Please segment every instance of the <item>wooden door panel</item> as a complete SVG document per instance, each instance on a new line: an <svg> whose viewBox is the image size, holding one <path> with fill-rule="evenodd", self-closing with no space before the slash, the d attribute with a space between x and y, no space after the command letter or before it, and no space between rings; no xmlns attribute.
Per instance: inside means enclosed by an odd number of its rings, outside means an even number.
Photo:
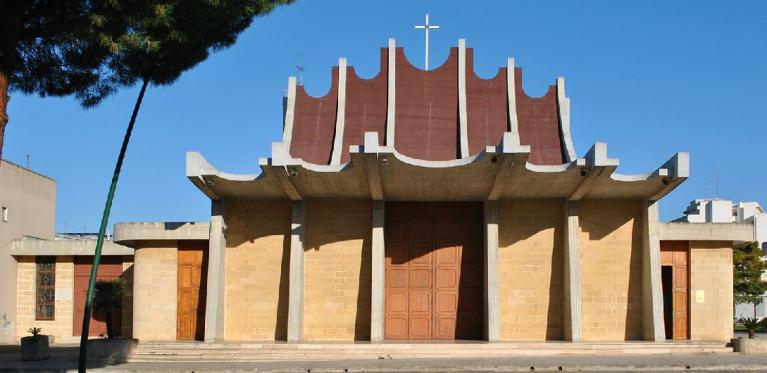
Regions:
<svg viewBox="0 0 767 373"><path fill-rule="evenodd" d="M207 241L180 241L178 249L178 273L177 326L177 340L202 340L204 336L205 301L207 272Z"/></svg>
<svg viewBox="0 0 767 373"><path fill-rule="evenodd" d="M661 241L661 264L672 267L672 314L671 318L672 328L672 339L679 340L689 339L689 241Z"/></svg>
<svg viewBox="0 0 767 373"><path fill-rule="evenodd" d="M386 210L385 242L386 262L385 338L390 339L431 339L482 338L483 249L482 204L470 203L404 203L387 203Z"/></svg>

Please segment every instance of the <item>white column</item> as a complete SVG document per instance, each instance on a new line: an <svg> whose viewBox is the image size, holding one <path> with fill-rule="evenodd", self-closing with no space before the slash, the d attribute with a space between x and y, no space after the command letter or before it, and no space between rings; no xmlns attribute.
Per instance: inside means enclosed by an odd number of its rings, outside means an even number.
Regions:
<svg viewBox="0 0 767 373"><path fill-rule="evenodd" d="M396 46L395 39L391 38L388 41L388 61L387 84L387 112L386 129L385 146L393 148L395 139L395 119L396 97Z"/></svg>
<svg viewBox="0 0 767 373"><path fill-rule="evenodd" d="M580 230L579 225L579 218L577 208L577 202L567 201L565 205L564 260L564 308L565 312L564 321L564 339L569 341L578 342L582 341L582 319L581 274L579 239Z"/></svg>
<svg viewBox="0 0 767 373"><path fill-rule="evenodd" d="M212 201L212 207L209 238L208 261L204 338L205 342L224 341L225 301L225 255L226 241L224 232L226 227L223 217L223 209L221 201Z"/></svg>
<svg viewBox="0 0 767 373"><path fill-rule="evenodd" d="M643 336L645 340L660 342L665 340L665 332L663 314L661 279L660 246L658 230L659 226L658 201L647 201L643 209L643 236L642 275L642 294Z"/></svg>
<svg viewBox="0 0 767 373"><path fill-rule="evenodd" d="M289 297L288 320L288 331L287 336L288 342L297 342L303 340L303 317L304 295L304 247L303 243L304 235L304 216L305 214L303 201L293 201L292 206L291 229L289 276Z"/></svg>
<svg viewBox="0 0 767 373"><path fill-rule="evenodd" d="M373 214L371 256L371 342L382 342L384 338L385 277L385 250L384 233L385 211L383 201L373 201Z"/></svg>
<svg viewBox="0 0 767 373"><path fill-rule="evenodd" d="M345 120L346 77L347 69L346 59L341 57L339 61L338 87L337 100L336 119L334 135L334 140L331 158L331 165L340 165L343 151L343 144Z"/></svg>
<svg viewBox="0 0 767 373"><path fill-rule="evenodd" d="M460 158L467 158L470 156L469 151L468 135L467 112L466 70L466 54L465 39L459 39L458 48L458 86L459 116L459 130Z"/></svg>
<svg viewBox="0 0 767 373"><path fill-rule="evenodd" d="M485 242L485 252L486 270L484 279L485 281L485 309L486 313L485 322L485 336L487 340L491 342L500 340L499 290L499 268L498 245L497 201L485 201L484 206Z"/></svg>

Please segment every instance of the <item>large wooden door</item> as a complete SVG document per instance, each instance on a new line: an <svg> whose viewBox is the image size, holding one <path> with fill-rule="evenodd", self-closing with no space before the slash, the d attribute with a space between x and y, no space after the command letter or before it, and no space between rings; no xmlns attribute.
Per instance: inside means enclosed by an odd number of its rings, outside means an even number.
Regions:
<svg viewBox="0 0 767 373"><path fill-rule="evenodd" d="M463 203L391 202L386 205L385 243L386 247L386 304L385 337L390 340L467 339L482 339L483 252L482 205L478 203Z"/></svg>
<svg viewBox="0 0 767 373"><path fill-rule="evenodd" d="M74 299L73 322L73 336L80 336L82 333L82 324L84 312L85 301L90 277L90 273L92 269L93 256L74 256ZM97 281L118 279L123 272L122 256L102 256L97 276ZM105 314L99 311L92 311L89 326L89 336L106 336L107 334ZM121 332L122 310L118 308L112 312L112 323L114 331L119 335Z"/></svg>
<svg viewBox="0 0 767 373"><path fill-rule="evenodd" d="M207 241L179 241L178 254L178 286L177 321L177 340L204 340L205 307L207 268Z"/></svg>
<svg viewBox="0 0 767 373"><path fill-rule="evenodd" d="M666 320L666 322L672 321L673 339L679 340L689 339L689 241L661 241L661 265L666 266L671 266L672 270L672 294L671 298L673 302L672 311L672 320Z"/></svg>

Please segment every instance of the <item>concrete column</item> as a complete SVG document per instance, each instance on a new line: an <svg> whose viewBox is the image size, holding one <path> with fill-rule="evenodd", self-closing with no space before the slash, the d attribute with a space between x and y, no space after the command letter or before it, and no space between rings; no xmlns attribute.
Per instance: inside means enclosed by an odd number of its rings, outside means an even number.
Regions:
<svg viewBox="0 0 767 373"><path fill-rule="evenodd" d="M304 216L305 214L303 201L293 201L292 206L291 231L290 252L289 293L288 326L287 338L289 342L297 342L303 340L303 319L304 297Z"/></svg>
<svg viewBox="0 0 767 373"><path fill-rule="evenodd" d="M485 309L486 313L485 322L485 336L488 341L492 342L500 340L499 292L499 255L498 251L499 237L497 219L497 201L485 201L484 206L485 242L485 252L486 270L484 278L485 282Z"/></svg>
<svg viewBox="0 0 767 373"><path fill-rule="evenodd" d="M385 250L384 233L385 211L383 201L373 201L373 213L371 255L371 342L382 342L384 338L385 276Z"/></svg>
<svg viewBox="0 0 767 373"><path fill-rule="evenodd" d="M642 299L643 333L643 339L658 342L665 341L665 334L663 314L660 255L659 230L659 210L657 201L647 201L643 209L643 241L642 270Z"/></svg>
<svg viewBox="0 0 767 373"><path fill-rule="evenodd" d="M579 218L577 210L577 202L567 201L565 205L564 244L564 266L563 270L564 274L564 339L569 341L578 342L582 341L582 311L581 288L581 273L579 235L580 234L579 223Z"/></svg>
<svg viewBox="0 0 767 373"><path fill-rule="evenodd" d="M223 216L223 207L221 201L213 201L212 204L209 239L207 283L206 294L205 327L204 338L205 342L224 341L225 301L225 267L226 239L224 233L226 226Z"/></svg>

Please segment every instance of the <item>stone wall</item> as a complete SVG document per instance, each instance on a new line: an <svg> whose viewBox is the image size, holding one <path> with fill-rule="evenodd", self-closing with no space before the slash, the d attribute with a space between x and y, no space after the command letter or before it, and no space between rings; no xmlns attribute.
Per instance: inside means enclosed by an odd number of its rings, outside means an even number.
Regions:
<svg viewBox="0 0 767 373"><path fill-rule="evenodd" d="M73 330L74 277L74 265L72 256L60 256L56 258L55 279L55 310L54 320L36 320L36 264L35 257L17 257L17 313L16 334L18 338L28 335L27 330L32 327L38 327L42 328L41 334L54 336L55 341L72 340Z"/></svg>
<svg viewBox="0 0 767 373"><path fill-rule="evenodd" d="M370 306L372 205L371 201L306 201L305 210L306 227L305 234L305 248L304 336L305 340L370 340Z"/></svg>
<svg viewBox="0 0 767 373"><path fill-rule="evenodd" d="M291 205L289 201L256 201L234 200L224 202L224 217L227 227L225 234L227 247L226 251L225 328L225 339L234 341L243 340L285 340L287 331L288 290L289 274L289 254Z"/></svg>
<svg viewBox="0 0 767 373"><path fill-rule="evenodd" d="M177 280L178 254L175 240L153 244L152 246L137 248L134 255L133 278L133 324L132 333L134 338L140 341L163 341L176 339L177 305Z"/></svg>
<svg viewBox="0 0 767 373"><path fill-rule="evenodd" d="M564 213L562 201L501 201L498 208L499 250L499 262L500 334L501 340L561 340L563 336L563 269L563 234Z"/></svg>
<svg viewBox="0 0 767 373"><path fill-rule="evenodd" d="M690 328L692 340L702 340L729 341L733 334L733 281L732 246L731 242L703 241L690 241Z"/></svg>
<svg viewBox="0 0 767 373"><path fill-rule="evenodd" d="M580 225L580 242L581 256L583 341L617 341L642 339L642 237L641 216L643 204L638 201L596 200L586 200L578 203L578 209Z"/></svg>

